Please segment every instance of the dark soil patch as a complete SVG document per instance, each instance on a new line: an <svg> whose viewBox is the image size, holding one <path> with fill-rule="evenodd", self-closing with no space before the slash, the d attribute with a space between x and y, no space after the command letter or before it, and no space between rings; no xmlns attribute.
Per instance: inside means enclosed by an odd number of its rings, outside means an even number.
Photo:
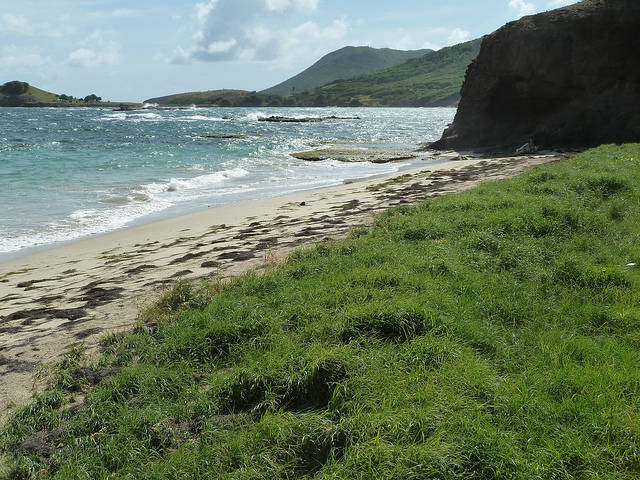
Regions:
<svg viewBox="0 0 640 480"><path fill-rule="evenodd" d="M352 210L356 208L360 205L360 201L356 199L354 199L340 206L341 210Z"/></svg>
<svg viewBox="0 0 640 480"><path fill-rule="evenodd" d="M148 287L152 286L170 284L172 280L168 279L163 279L165 280L157 280L145 283L143 286L144 287Z"/></svg>
<svg viewBox="0 0 640 480"><path fill-rule="evenodd" d="M241 233L233 237L234 240L245 240L252 237L259 235L261 234L258 232L252 232L250 233Z"/></svg>
<svg viewBox="0 0 640 480"><path fill-rule="evenodd" d="M267 238L262 240L257 244L255 248L258 250L264 250L266 249L275 247L278 243L278 239L277 237L273 237L271 238Z"/></svg>
<svg viewBox="0 0 640 480"><path fill-rule="evenodd" d="M21 373L26 372L30 372L34 370L37 364L34 362L23 361L23 360L10 359L0 355L0 367L6 367L8 372L17 372Z"/></svg>
<svg viewBox="0 0 640 480"><path fill-rule="evenodd" d="M18 283L17 286L19 288L28 288L34 285L34 284L56 280L54 279L39 279L37 280L32 280L24 282Z"/></svg>
<svg viewBox="0 0 640 480"><path fill-rule="evenodd" d="M8 333L9 334L19 333L22 329L18 327L2 327L4 328L0 328L0 334Z"/></svg>
<svg viewBox="0 0 640 480"><path fill-rule="evenodd" d="M209 252L199 252L197 253L190 253L183 256L184 257L177 258L173 260L168 264L170 265L175 265L181 263L183 263L190 260L199 258L207 254Z"/></svg>
<svg viewBox="0 0 640 480"><path fill-rule="evenodd" d="M108 377L115 375L119 371L114 368L107 368L107 367L96 370L88 367L81 367L76 369L71 372L71 377L83 383L87 383L91 385L96 385L103 380Z"/></svg>
<svg viewBox="0 0 640 480"><path fill-rule="evenodd" d="M186 276L193 273L193 271L189 270L183 270L174 274L170 277L168 278L178 278Z"/></svg>
<svg viewBox="0 0 640 480"><path fill-rule="evenodd" d="M64 433L62 429L59 428L52 431L42 431L30 436L23 441L18 448L18 452L27 455L37 455L45 458L49 458L53 452L59 440L63 437Z"/></svg>
<svg viewBox="0 0 640 480"><path fill-rule="evenodd" d="M54 301L59 300L64 298L64 296L62 295L52 295L50 296L44 296L36 300L36 302L43 304L48 304Z"/></svg>
<svg viewBox="0 0 640 480"><path fill-rule="evenodd" d="M85 290L85 294L79 300L86 301L85 308L94 308L108 303L122 297L121 293L125 290L120 287L106 288L96 287Z"/></svg>
<svg viewBox="0 0 640 480"><path fill-rule="evenodd" d="M342 219L338 218L334 219L329 219L324 221L324 224L333 225L342 225L346 223L346 221Z"/></svg>
<svg viewBox="0 0 640 480"><path fill-rule="evenodd" d="M128 270L124 273L131 275L137 274L142 272L146 270L157 268L157 266L148 264L145 264Z"/></svg>
<svg viewBox="0 0 640 480"><path fill-rule="evenodd" d="M3 318L4 321L9 321L25 319L45 319L50 318L61 319L76 320L86 316L86 312L84 308L63 309L59 309L37 308L39 309L34 309L18 311L4 317Z"/></svg>
<svg viewBox="0 0 640 480"><path fill-rule="evenodd" d="M320 231L320 230L309 227L308 227L294 234L295 237L308 237L321 235L325 232Z"/></svg>
<svg viewBox="0 0 640 480"><path fill-rule="evenodd" d="M245 251L234 251L232 252L225 252L218 256L218 260L224 260L243 261L251 259L255 257L255 255L253 252Z"/></svg>
<svg viewBox="0 0 640 480"><path fill-rule="evenodd" d="M103 282L99 280L97 281L95 281L91 282L84 286L83 290L89 290L102 284Z"/></svg>
<svg viewBox="0 0 640 480"><path fill-rule="evenodd" d="M308 222L311 223L321 223L326 220L332 218L328 215L324 215L320 217L312 217L308 219Z"/></svg>
<svg viewBox="0 0 640 480"><path fill-rule="evenodd" d="M215 261L208 261L201 264L201 268L216 268L220 266L220 263Z"/></svg>
<svg viewBox="0 0 640 480"><path fill-rule="evenodd" d="M104 330L101 328L95 327L97 328L92 328L86 329L75 334L74 333L74 337L80 340L82 340L92 335L98 334L102 332Z"/></svg>

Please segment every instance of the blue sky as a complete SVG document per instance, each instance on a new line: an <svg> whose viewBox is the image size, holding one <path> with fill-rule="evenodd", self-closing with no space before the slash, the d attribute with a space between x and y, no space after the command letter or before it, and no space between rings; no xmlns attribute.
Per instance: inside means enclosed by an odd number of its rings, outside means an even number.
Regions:
<svg viewBox="0 0 640 480"><path fill-rule="evenodd" d="M191 1L145 0L139 1L97 0L22 0L8 3L0 11L0 84L10 80L19 79L53 92L81 96L95 93L107 100L140 101L146 98L180 92L227 88L260 90L279 83L309 66L325 54L347 45L364 45L402 49L439 48L484 35L521 16L572 4L576 0L396 0L392 2L385 0L211 0Z"/></svg>

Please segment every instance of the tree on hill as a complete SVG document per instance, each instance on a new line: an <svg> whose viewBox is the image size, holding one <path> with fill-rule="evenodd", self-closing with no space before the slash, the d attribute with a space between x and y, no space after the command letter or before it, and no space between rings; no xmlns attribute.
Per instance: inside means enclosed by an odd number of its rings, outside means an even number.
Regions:
<svg viewBox="0 0 640 480"><path fill-rule="evenodd" d="M29 88L29 84L26 82L22 82L15 80L17 81L11 81L6 83L0 87L0 93L11 95L20 95L26 93Z"/></svg>
<svg viewBox="0 0 640 480"><path fill-rule="evenodd" d="M99 102L103 99L94 94L90 94L92 95L89 95L84 98L84 102L98 103Z"/></svg>

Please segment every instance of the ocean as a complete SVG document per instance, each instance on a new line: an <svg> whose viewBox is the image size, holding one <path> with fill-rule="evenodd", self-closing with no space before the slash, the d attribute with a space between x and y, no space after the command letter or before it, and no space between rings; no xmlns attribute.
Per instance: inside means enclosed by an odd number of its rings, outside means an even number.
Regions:
<svg viewBox="0 0 640 480"><path fill-rule="evenodd" d="M395 148L415 148L417 144L436 140L455 115L455 108L391 109L297 108L197 108L167 111L156 110L120 112L109 109L0 108L0 262L34 250L143 223L244 200L256 199L342 183L346 180L388 174L426 162L415 160L383 164L347 163L336 161L309 162L292 158L289 153L311 149L308 145L325 141L379 143ZM360 116L361 120L339 120L316 123L279 123L259 122L257 118L272 116ZM228 134L258 135L245 139L200 138L204 134Z"/></svg>

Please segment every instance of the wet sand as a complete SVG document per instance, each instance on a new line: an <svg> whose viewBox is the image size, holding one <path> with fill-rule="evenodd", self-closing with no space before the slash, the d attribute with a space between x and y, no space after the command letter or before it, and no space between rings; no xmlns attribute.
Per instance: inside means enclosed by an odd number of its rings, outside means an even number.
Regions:
<svg viewBox="0 0 640 480"><path fill-rule="evenodd" d="M229 278L250 270L260 270L281 260L294 248L307 247L324 240L342 238L354 227L371 224L376 214L389 207L417 202L430 197L467 190L481 182L515 176L531 167L563 159L562 155L541 155L526 157L459 159L458 154L442 155L443 163L396 174L390 177L373 179L267 199L243 202L123 230L29 255L0 264L0 424L13 409L27 402L32 392L43 386L35 379L39 365L53 362L72 345L84 343L90 353L97 350L99 338L105 333L125 330L134 324L140 310L151 303L177 279Z"/></svg>

